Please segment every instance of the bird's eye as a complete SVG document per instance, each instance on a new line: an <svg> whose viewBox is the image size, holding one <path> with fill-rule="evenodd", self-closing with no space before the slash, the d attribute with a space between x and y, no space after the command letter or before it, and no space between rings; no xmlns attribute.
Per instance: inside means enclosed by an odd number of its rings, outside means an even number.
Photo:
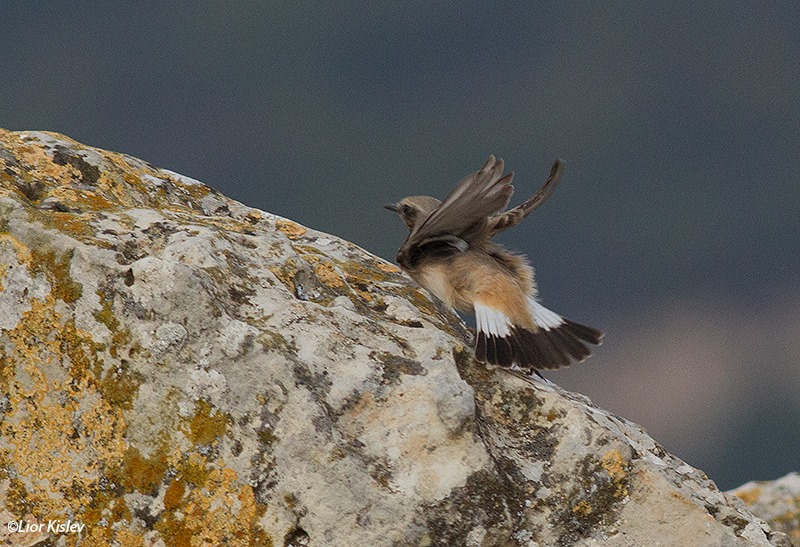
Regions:
<svg viewBox="0 0 800 547"><path fill-rule="evenodd" d="M411 207L405 204L401 206L401 211L404 216L411 216L411 215L413 211Z"/></svg>

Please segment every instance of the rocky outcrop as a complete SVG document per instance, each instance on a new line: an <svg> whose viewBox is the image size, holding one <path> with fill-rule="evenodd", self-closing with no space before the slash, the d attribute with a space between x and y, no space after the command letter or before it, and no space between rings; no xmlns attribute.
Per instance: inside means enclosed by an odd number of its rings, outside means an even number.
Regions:
<svg viewBox="0 0 800 547"><path fill-rule="evenodd" d="M582 396L476 364L462 322L434 302L392 265L349 243L227 199L201 183L128 156L86 147L57 134L0 132L0 492L4 519L21 525L68 521L83 525L82 531L3 531L3 540L23 546L44 539L64 545L525 545L767 545L781 541L736 498L720 492L704 474L665 452L639 427L597 408Z"/></svg>
<svg viewBox="0 0 800 547"><path fill-rule="evenodd" d="M792 473L773 481L756 481L745 484L728 493L741 498L752 512L768 522L772 529L786 534L796 545L800 545L800 473Z"/></svg>

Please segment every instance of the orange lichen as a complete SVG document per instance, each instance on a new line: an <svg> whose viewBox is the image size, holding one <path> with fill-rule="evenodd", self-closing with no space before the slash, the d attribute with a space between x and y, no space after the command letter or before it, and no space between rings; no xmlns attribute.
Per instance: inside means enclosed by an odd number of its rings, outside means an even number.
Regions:
<svg viewBox="0 0 800 547"><path fill-rule="evenodd" d="M363 300L370 303L373 299L372 295L369 292L366 285L358 282L351 283L351 287L357 296Z"/></svg>
<svg viewBox="0 0 800 547"><path fill-rule="evenodd" d="M297 267L293 260L290 258L279 268L273 266L267 267L293 295L297 289L294 283L294 277L297 272Z"/></svg>
<svg viewBox="0 0 800 547"><path fill-rule="evenodd" d="M197 453L191 453L188 457L181 461L178 465L181 471L181 476L189 483L197 487L202 487L207 479L209 473L207 458Z"/></svg>
<svg viewBox="0 0 800 547"><path fill-rule="evenodd" d="M378 262L377 267L382 271L388 273L399 273L400 271L398 267L392 264L387 263L383 262Z"/></svg>
<svg viewBox="0 0 800 547"><path fill-rule="evenodd" d="M630 462L626 461L618 449L612 449L603 455L601 462L602 467L607 471L615 487L614 497L619 498L627 496L629 492L627 486L628 472L630 468Z"/></svg>
<svg viewBox="0 0 800 547"><path fill-rule="evenodd" d="M590 515L593 511L592 506L586 501L584 500L572 507L573 514L574 513L581 517L586 517Z"/></svg>
<svg viewBox="0 0 800 547"><path fill-rule="evenodd" d="M177 478L172 481L165 493L163 502L164 504L165 510L169 511L173 510L179 506L185 493L186 488L186 484L184 480Z"/></svg>
<svg viewBox="0 0 800 547"><path fill-rule="evenodd" d="M44 301L31 299L31 310L24 313L17 327L6 332L12 352L5 357L10 411L0 425L0 435L5 440L7 465L15 471L18 509L27 509L40 518L54 518L78 514L91 503L91 494L101 477L104 468L120 458L124 451L125 422L120 410L110 405L101 395L90 371L77 378L71 376L70 371L77 361L85 365L94 361L96 356L83 354L92 351L88 335L76 329L70 324L63 324L54 309L55 301L51 295Z"/></svg>
<svg viewBox="0 0 800 547"><path fill-rule="evenodd" d="M166 449L162 448L149 457L144 457L137 448L129 446L123 457L119 474L115 479L123 485L127 491L137 491L141 493L153 495L157 492L168 466Z"/></svg>
<svg viewBox="0 0 800 547"><path fill-rule="evenodd" d="M307 232L306 228L294 222L284 219L276 220L275 227L286 235L291 240L295 240L301 238Z"/></svg>
<svg viewBox="0 0 800 547"><path fill-rule="evenodd" d="M368 267L356 261L345 261L338 263L339 267L344 271L347 282L359 298L366 302L372 302L374 298L370 291L370 287L374 286L378 282L386 280L385 273L394 273L398 270L383 267L390 266L379 261L371 261L372 267Z"/></svg>
<svg viewBox="0 0 800 547"><path fill-rule="evenodd" d="M263 219L263 215L260 211L256 210L250 210L245 216L246 220L251 223L257 223Z"/></svg>
<svg viewBox="0 0 800 547"><path fill-rule="evenodd" d="M0 142L15 158L20 166L13 175L1 174L0 183L17 194L23 189L17 185L35 183L41 186L36 192L28 192L25 198L38 202L46 197L51 198L76 211L102 211L124 206L143 206L161 209L175 208L180 212L196 209L198 202L212 190L206 186L186 181L179 176L131 159L122 154L85 146L63 135L47 132L43 134L58 141L55 153L52 146L41 146L39 135L0 130ZM70 233L80 229L81 218L73 212L63 214L61 225L52 224L56 217L42 219L50 226ZM163 184L154 183L145 176L161 180ZM93 159L80 153L84 150L89 150ZM253 223L249 218L242 226ZM99 159L101 166L94 165Z"/></svg>
<svg viewBox="0 0 800 547"><path fill-rule="evenodd" d="M116 531L116 536L115 538L120 547L145 547L145 545L152 545L152 542L145 543L145 539L143 535L124 528Z"/></svg>
<svg viewBox="0 0 800 547"><path fill-rule="evenodd" d="M70 166L64 166L56 164L46 153L44 148L33 143L27 143L17 134L10 133L11 137L9 144L9 148L19 162L25 166L25 171L27 171L35 178L50 185L69 185L73 179L73 168Z"/></svg>
<svg viewBox="0 0 800 547"><path fill-rule="evenodd" d="M134 445L127 442L126 412L133 409L142 379L133 356L137 343L116 314L114 296L94 287L100 303L92 315L112 333L99 341L76 326L76 303L96 302L84 279L71 275L74 252L59 235L58 246L50 242L55 230L86 243L94 232L91 223L96 211L125 206L150 207L186 220L210 189L115 153L84 147L63 136L50 134L61 143L40 143L49 139L0 130L0 142L16 159L12 170L0 173L0 193L23 203L19 208L43 234L20 232L0 218L0 250L28 269L39 285L45 280L51 288L48 295L21 303L18 325L4 332L4 343L0 345L0 384L7 399L0 428L0 476L4 481L4 506L16 516L30 515L30 520L69 519L86 524L85 533L61 537L67 545L115 545L138 547L160 541L170 545L273 545L258 523L266 508L256 503L253 489L208 448L220 444L233 423L230 416L205 401L196 401L194 414L183 421L175 413L170 424ZM131 493L163 500L164 511L151 532L134 516L127 500ZM223 216L208 219L209 226L230 231L250 229L263 216L252 211L243 221ZM303 236L306 229L286 220L279 228L292 238ZM8 285L13 259L0 264L0 291ZM48 197L71 209L69 213L37 206ZM335 275L335 267L317 264L316 274ZM0 168L12 164L0 158Z"/></svg>
<svg viewBox="0 0 800 547"><path fill-rule="evenodd" d="M42 221L45 225L83 241L93 237L94 233L90 224L88 215L82 214L48 211L48 214L37 214L35 218Z"/></svg>
<svg viewBox="0 0 800 547"><path fill-rule="evenodd" d="M0 231L0 246L9 248L15 252L18 264L29 264L31 260L31 254L28 248L15 237L7 232Z"/></svg>
<svg viewBox="0 0 800 547"><path fill-rule="evenodd" d="M257 505L252 488L246 485L240 485L236 472L229 468L211 470L203 486L178 495L182 487L174 486L175 490L169 496L165 495L165 509L161 519L156 525L156 529L160 532L168 545L180 546L203 545L272 545L272 539L258 526L258 520L264 510ZM177 480L169 488L181 483Z"/></svg>
<svg viewBox="0 0 800 547"><path fill-rule="evenodd" d="M742 500L745 504L750 505L757 502L761 497L762 493L762 489L757 486L746 490L741 489L734 492L734 494Z"/></svg>
<svg viewBox="0 0 800 547"><path fill-rule="evenodd" d="M343 289L347 286L341 276L330 261L315 255L303 255L302 258L308 262L313 268L316 276L319 281L325 285L334 289L339 290Z"/></svg>
<svg viewBox="0 0 800 547"><path fill-rule="evenodd" d="M387 271L380 268L371 267L357 261L350 260L338 262L338 266L350 277L372 283L385 280L388 278L383 274ZM382 262L374 261L370 261L372 266L378 265Z"/></svg>
<svg viewBox="0 0 800 547"><path fill-rule="evenodd" d="M195 413L188 423L188 432L184 427L184 431L192 442L196 445L209 445L216 441L226 433L230 417L226 414L214 409L209 403L203 400L199 400L195 402Z"/></svg>

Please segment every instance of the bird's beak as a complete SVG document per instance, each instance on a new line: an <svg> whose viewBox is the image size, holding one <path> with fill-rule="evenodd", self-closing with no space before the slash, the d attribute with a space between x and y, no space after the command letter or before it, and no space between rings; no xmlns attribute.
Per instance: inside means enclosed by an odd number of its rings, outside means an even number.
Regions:
<svg viewBox="0 0 800 547"><path fill-rule="evenodd" d="M398 209L397 205L395 204L387 204L383 206L383 207L391 211L396 213Z"/></svg>

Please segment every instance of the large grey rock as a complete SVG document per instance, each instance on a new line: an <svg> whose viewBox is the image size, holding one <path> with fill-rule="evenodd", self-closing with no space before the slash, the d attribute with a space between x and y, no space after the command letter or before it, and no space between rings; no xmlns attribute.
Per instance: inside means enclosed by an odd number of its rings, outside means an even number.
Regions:
<svg viewBox="0 0 800 547"><path fill-rule="evenodd" d="M19 534L4 530L6 542L29 545L46 538L60 545L321 545L770 545L770 530L736 499L719 492L704 474L667 453L637 426L595 407L584 397L475 364L462 322L436 304L390 264L349 243L232 201L198 182L130 157L87 147L57 134L0 132L0 495L5 518L35 524L57 519L85 524L82 533Z"/></svg>

